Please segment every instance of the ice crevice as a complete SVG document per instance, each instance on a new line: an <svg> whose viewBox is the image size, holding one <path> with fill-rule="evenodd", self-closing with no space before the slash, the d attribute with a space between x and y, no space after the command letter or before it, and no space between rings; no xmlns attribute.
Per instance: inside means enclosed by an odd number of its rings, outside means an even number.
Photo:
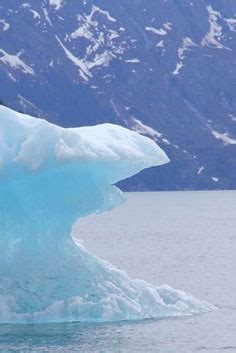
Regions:
<svg viewBox="0 0 236 353"><path fill-rule="evenodd" d="M100 213L121 205L124 200L122 193L113 183L131 176L146 168L163 164L168 162L168 158L155 142L143 136L116 125L104 124L92 127L65 129L51 124L46 121L15 112L1 105L0 110L0 252L0 323L63 322L99 322L177 316L197 314L213 309L212 305L165 285L158 287L136 279L130 279L127 274L93 255L76 239L70 235L72 226L76 219L94 213Z"/></svg>

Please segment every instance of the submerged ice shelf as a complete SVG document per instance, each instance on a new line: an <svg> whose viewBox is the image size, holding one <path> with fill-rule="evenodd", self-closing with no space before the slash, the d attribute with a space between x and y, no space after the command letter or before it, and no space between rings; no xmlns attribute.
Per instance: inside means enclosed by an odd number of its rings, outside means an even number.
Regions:
<svg viewBox="0 0 236 353"><path fill-rule="evenodd" d="M103 212L120 205L123 201L122 192L113 184L146 168L167 163L169 158L153 141L119 126L108 124L82 128L64 129L42 120L18 113L1 106L0 111L0 279L0 323L89 321L94 322L151 318L196 314L213 309L211 305L166 285L157 287L140 280L131 280L126 273L99 259L90 253L75 239L71 235L71 228L76 219L90 214Z"/></svg>

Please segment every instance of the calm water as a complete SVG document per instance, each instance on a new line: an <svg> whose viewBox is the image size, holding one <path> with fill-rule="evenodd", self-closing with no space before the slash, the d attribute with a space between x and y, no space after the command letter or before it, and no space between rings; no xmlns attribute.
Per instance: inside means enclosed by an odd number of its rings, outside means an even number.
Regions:
<svg viewBox="0 0 236 353"><path fill-rule="evenodd" d="M236 353L236 191L219 191L217 192L183 192L139 193L127 194L128 200L124 206L110 213L81 220L74 228L80 232L80 237L85 241L86 247L96 254L128 272L130 276L141 278L158 285L165 283L190 293L201 299L207 300L219 308L213 312L196 317L101 325L59 324L37 325L0 325L0 352L14 351L25 352L39 351L56 352L150 352L173 353L205 352L209 353L218 352Z"/></svg>

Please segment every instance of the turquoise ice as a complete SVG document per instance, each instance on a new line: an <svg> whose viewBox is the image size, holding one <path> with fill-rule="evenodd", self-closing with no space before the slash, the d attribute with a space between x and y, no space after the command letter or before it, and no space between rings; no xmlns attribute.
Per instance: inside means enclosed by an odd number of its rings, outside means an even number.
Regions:
<svg viewBox="0 0 236 353"><path fill-rule="evenodd" d="M0 323L92 321L97 322L151 318L196 314L212 309L211 305L166 285L157 287L140 280L133 280L124 272L119 270L88 252L81 244L78 239L71 236L71 228L76 219L95 213L107 211L122 204L124 199L121 191L112 184L133 175L146 168L167 163L169 158L152 140L119 126L104 124L92 127L64 129L42 120L18 113L1 106L0 111Z"/></svg>

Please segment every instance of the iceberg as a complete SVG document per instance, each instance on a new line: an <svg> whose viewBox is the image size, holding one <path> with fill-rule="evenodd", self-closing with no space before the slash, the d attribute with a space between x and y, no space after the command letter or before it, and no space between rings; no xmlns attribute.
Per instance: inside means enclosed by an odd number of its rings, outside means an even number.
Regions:
<svg viewBox="0 0 236 353"><path fill-rule="evenodd" d="M0 323L77 322L101 322L123 320L134 320L196 314L213 309L212 305L197 299L190 295L172 288L166 285L158 287L136 279L130 279L127 274L88 252L78 239L71 236L71 227L78 218L94 213L100 213L121 205L124 200L122 193L114 184L119 181L133 175L146 168L163 164L168 162L168 157L152 140L119 126L108 124L89 127L63 129L42 119L37 119L0 106Z"/></svg>

